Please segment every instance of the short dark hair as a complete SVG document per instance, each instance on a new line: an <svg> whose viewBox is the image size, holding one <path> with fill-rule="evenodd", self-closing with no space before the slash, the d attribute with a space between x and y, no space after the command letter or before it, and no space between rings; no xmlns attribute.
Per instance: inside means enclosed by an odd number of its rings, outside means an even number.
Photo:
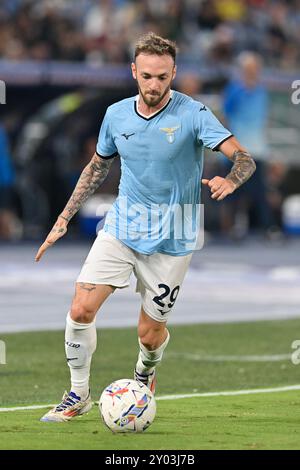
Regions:
<svg viewBox="0 0 300 470"><path fill-rule="evenodd" d="M176 58L177 48L176 43L170 40L161 37L152 32L149 32L139 38L138 42L136 43L134 59L141 53L148 54L154 54L162 56L166 54L171 56L175 62Z"/></svg>

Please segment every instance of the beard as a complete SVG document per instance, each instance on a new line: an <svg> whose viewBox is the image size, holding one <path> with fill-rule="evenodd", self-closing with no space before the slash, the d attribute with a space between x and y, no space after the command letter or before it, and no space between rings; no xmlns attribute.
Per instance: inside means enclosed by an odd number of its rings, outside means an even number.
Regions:
<svg viewBox="0 0 300 470"><path fill-rule="evenodd" d="M158 105L165 97L167 95L171 88L171 82L162 93L156 92L149 92L143 93L140 87L138 81L137 83L138 89L146 105L150 107L154 107Z"/></svg>

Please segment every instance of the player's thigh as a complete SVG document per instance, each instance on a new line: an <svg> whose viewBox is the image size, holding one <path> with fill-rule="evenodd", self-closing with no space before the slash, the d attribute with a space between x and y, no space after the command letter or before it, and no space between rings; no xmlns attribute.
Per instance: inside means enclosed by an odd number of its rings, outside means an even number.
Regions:
<svg viewBox="0 0 300 470"><path fill-rule="evenodd" d="M77 279L77 283L86 283L100 285L112 286L116 288L123 288L128 286L130 277L135 261L135 259L133 251L111 235L102 230L99 233L83 265L80 273Z"/></svg>
<svg viewBox="0 0 300 470"><path fill-rule="evenodd" d="M95 314L109 295L113 292L115 288L123 288L128 286L130 277L134 264L134 257L133 252L118 240L106 232L100 231L94 243L87 256L77 280L75 296L73 301L71 317L85 315L89 317Z"/></svg>
<svg viewBox="0 0 300 470"><path fill-rule="evenodd" d="M159 253L156 253L147 257L143 256L138 256L138 260L135 267L135 274L137 278L137 292L141 293L142 301L142 308L149 317L158 322L165 322L167 321L174 306L191 259L192 255L180 256L172 256Z"/></svg>

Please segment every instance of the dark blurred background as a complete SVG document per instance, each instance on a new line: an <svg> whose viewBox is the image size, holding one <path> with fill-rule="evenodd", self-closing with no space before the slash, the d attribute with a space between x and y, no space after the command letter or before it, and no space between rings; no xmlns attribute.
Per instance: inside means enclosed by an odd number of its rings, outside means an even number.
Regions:
<svg viewBox="0 0 300 470"><path fill-rule="evenodd" d="M143 33L152 31L176 41L179 48L177 78L173 88L195 97L209 106L249 150L258 162L258 170L255 179L232 197L219 204L211 201L207 192L203 191L206 231L213 236L236 240L258 235L272 241L300 234L300 104L292 103L293 83L300 78L300 0L144 0L0 0L0 79L6 84L6 103L0 105L0 239L4 241L35 240L45 235L66 203L83 168L94 152L101 121L108 105L137 92L130 74L130 64L136 40ZM70 224L69 238L74 240L95 236L95 213L99 203L112 200L117 192L120 168L117 158L106 181ZM220 153L206 152L204 173L206 177L225 174L229 169L227 161Z"/></svg>

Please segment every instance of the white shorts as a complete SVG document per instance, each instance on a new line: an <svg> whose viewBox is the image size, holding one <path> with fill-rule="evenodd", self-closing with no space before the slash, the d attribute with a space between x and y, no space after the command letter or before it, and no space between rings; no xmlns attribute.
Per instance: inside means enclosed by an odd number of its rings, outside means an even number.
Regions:
<svg viewBox="0 0 300 470"><path fill-rule="evenodd" d="M166 322L171 311L174 305L182 283L190 262L192 254L181 256L173 256L161 253L156 253L149 255L144 255L133 250L120 241L115 238L110 234L101 230L98 235L89 253L76 282L82 282L94 284L101 284L110 285L117 288L123 288L128 286L131 273L134 272L137 280L136 291L141 294L143 310L153 319L160 322Z"/></svg>

